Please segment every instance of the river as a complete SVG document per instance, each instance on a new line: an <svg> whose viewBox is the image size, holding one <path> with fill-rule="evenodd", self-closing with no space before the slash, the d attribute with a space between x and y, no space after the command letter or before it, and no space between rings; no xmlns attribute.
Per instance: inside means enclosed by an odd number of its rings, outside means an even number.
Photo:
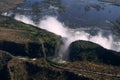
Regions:
<svg viewBox="0 0 120 80"><path fill-rule="evenodd" d="M101 2L97 0L26 0L24 4L21 5L16 8L5 13L4 14L4 15L12 17L16 19L24 22L30 24L37 26L41 28L62 36L63 38L64 45L61 46L63 46L60 50L59 52L59 56L64 56L71 42L78 40L84 40L93 42L98 44L104 47L104 48L111 49L116 51L120 51L120 42L120 37L117 35L113 33L116 31L113 27L113 23L117 24L118 25L116 22L117 19L120 18L120 6L115 5L111 4L113 3ZM17 16L19 15L24 15L22 16ZM119 24L118 28L120 26Z"/></svg>

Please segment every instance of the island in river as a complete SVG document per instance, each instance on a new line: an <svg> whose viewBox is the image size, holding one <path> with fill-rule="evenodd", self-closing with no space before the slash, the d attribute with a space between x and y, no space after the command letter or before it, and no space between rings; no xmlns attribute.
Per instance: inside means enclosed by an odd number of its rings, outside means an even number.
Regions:
<svg viewBox="0 0 120 80"><path fill-rule="evenodd" d="M118 0L99 0L102 1L112 3L118 5L120 5L120 1Z"/></svg>

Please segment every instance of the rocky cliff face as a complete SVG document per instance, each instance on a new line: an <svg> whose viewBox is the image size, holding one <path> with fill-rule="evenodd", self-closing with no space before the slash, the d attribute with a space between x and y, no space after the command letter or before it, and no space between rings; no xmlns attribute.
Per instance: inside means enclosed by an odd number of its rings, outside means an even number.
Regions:
<svg viewBox="0 0 120 80"><path fill-rule="evenodd" d="M11 56L8 52L2 51L0 49L0 80L9 80L9 73L7 68L8 60L9 62L12 58L12 54Z"/></svg>
<svg viewBox="0 0 120 80"><path fill-rule="evenodd" d="M35 60L27 58L19 57L17 57L10 55L10 53L2 51L0 51L0 80L90 80L92 79L83 76L79 76L76 74L72 72L61 70L63 69L59 69L49 66L51 65L45 64L44 59L40 58L42 59L37 59Z"/></svg>
<svg viewBox="0 0 120 80"><path fill-rule="evenodd" d="M58 46L59 46L60 42L60 36L54 34L38 28L33 26L22 23L14 20L10 18L5 18L7 17L0 16L0 38L1 36L0 41L0 49L11 53L12 55L19 56L36 57L43 57L42 44L44 45L47 57L48 56L54 56Z"/></svg>
<svg viewBox="0 0 120 80"><path fill-rule="evenodd" d="M46 31L38 28L37 27L25 24L6 17L0 16L0 65L0 80L94 80L98 79L101 80L105 79L112 80L119 80L119 75L115 74L120 74L120 70L119 67L110 66L102 65L96 65L96 63L100 63L116 65L118 66L119 64L118 60L120 59L118 53L113 51L107 50L100 46L96 44L89 42L83 41L79 41L73 42L70 46L70 61L73 61L66 64L62 64L64 65L58 64L60 63L55 64L46 60L43 51L43 44L46 55L46 57L54 57L55 52L57 51L59 47L61 42L60 39L61 37L52 33ZM113 76L108 76L111 75Z"/></svg>
<svg viewBox="0 0 120 80"><path fill-rule="evenodd" d="M79 76L73 72L66 71L62 69L52 67L41 58L44 58L43 49L42 45L44 45L44 49L47 57L52 56L52 58L55 54L55 53L61 42L60 40L60 36L54 34L38 28L33 26L22 23L6 17L0 16L0 50L4 50L2 51L0 51L0 80L75 80L89 80L89 78L83 76ZM3 52L6 51L8 52Z"/></svg>
<svg viewBox="0 0 120 80"><path fill-rule="evenodd" d="M115 65L119 66L120 64L119 60L120 62L120 53L118 52L113 51L109 50L106 49L94 43L86 41L77 41L73 42L70 46L69 51L70 49L70 60L73 61L88 61L98 63L108 64L111 65Z"/></svg>
<svg viewBox="0 0 120 80"><path fill-rule="evenodd" d="M40 62L44 62L41 58L40 60L39 58L39 62L36 60L36 61L25 60L19 59L12 59L10 62L9 60L8 67L11 79L12 80L89 80L91 79L81 76L79 76L71 72L65 71L51 67L45 64L43 64L39 63Z"/></svg>
<svg viewBox="0 0 120 80"><path fill-rule="evenodd" d="M46 57L54 57L54 55L57 51L59 47L61 42L60 40L60 36L54 34L44 30L38 28L34 26L25 24L7 17L0 16L0 80L120 80L120 75L119 77L120 71L119 65L120 63L117 61L120 61L120 57L117 52L107 50L96 44L89 42L83 41L79 41L73 42L70 46L70 61L73 61L63 64L55 63L51 61L47 61L43 52L43 44L46 55ZM14 7L18 4L22 2L24 0L1 0L0 3L0 12L5 11ZM112 66L106 65L105 64L109 64L116 65L118 66ZM99 65L95 63L104 63L104 66L103 64Z"/></svg>

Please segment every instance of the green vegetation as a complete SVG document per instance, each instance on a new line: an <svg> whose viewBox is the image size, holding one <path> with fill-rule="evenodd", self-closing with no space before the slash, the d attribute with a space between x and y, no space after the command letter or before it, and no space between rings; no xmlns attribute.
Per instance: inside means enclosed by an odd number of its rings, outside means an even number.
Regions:
<svg viewBox="0 0 120 80"><path fill-rule="evenodd" d="M120 61L120 54L114 51L104 49L104 48L96 44L90 42L84 41L79 41L73 42L70 46L70 62L64 63L66 64L62 64L52 61L52 60L61 43L60 39L61 37L45 30L41 29L38 28L38 27L26 24L23 23L7 17L1 16L0 17L0 80L120 80L120 75L119 77L120 71ZM0 3L0 12L6 11L13 8L18 4L23 2L23 0L1 0ZM61 4L60 0L43 0L44 4L48 9L51 5L57 7L58 12L64 12L65 7L60 5ZM32 4L33 12L36 14L40 12L38 3ZM101 10L101 6L97 5L93 6L90 6L97 10ZM48 58L45 58L43 48L43 44L44 46L45 53L47 57ZM89 10L89 6L88 6L84 9ZM116 19L116 22L120 23L120 21ZM117 27L115 26L116 29L120 30L118 26ZM71 23L72 26L75 23Z"/></svg>
<svg viewBox="0 0 120 80"><path fill-rule="evenodd" d="M96 44L89 42L81 41L77 43L76 42L71 44L70 57L71 61L73 60L74 62L70 62L66 64L61 64L51 61L51 58L48 58L49 56L52 57L54 56L55 52L60 45L60 36L54 34L44 30L37 28L37 27L22 23L23 22L16 21L10 18L6 17L0 16L0 49L6 51L8 51L1 55L0 53L0 63L2 64L0 70L1 68L0 75L0 80L13 80L17 79L22 80L68 80L94 80L99 79L104 80L102 79L115 80L119 80L119 78L110 76L102 75L97 74L92 72L97 72L101 73L101 72L113 74L113 75L120 74L119 71L119 67L104 65L107 64L117 65L120 63L117 61L113 64L114 61L120 59L118 53L117 53L113 51L107 50ZM47 57L46 63L45 61L42 48L42 44L44 44L45 50ZM82 70L87 70L85 71L78 71L82 69ZM95 63L100 63L102 64L97 64ZM89 72L85 72L87 71L91 71ZM82 52L82 53L79 52L83 51ZM16 57L19 56L21 57ZM58 66L53 66L56 65Z"/></svg>
<svg viewBox="0 0 120 80"><path fill-rule="evenodd" d="M22 60L15 58L13 59L10 61L9 61L8 65L8 69L10 72L10 79L13 80L19 79L20 80L75 80L73 79L78 80L89 80L89 78L81 76L79 76L71 72L65 71L64 71L60 69L55 68L46 66L44 64L40 64L45 61L43 59L39 59L35 61L30 62L29 60L25 61L26 60Z"/></svg>
<svg viewBox="0 0 120 80"><path fill-rule="evenodd" d="M34 26L28 25L18 21L16 21L10 18L5 18L7 17L0 16L0 31L1 29L0 34L0 47L1 49L9 52L13 54L14 55L22 56L37 57L42 57L43 55L41 44L43 43L46 49L45 48L47 56L53 56L55 53L57 46L59 46L60 42L60 36L54 34L44 30L38 28Z"/></svg>
<svg viewBox="0 0 120 80"><path fill-rule="evenodd" d="M69 65L68 63L68 67L72 70L73 69L77 69L79 71L80 70L79 74L80 72L81 74L93 79L94 80L119 80L120 78L120 77L114 77L118 74L120 74L120 67L117 67L110 65L96 64L92 62L86 61L77 61L73 62L72 61ZM115 76L110 76L104 75L104 73L112 75L113 75ZM96 74L99 73L103 73L100 75L101 74ZM96 73L94 72L98 72Z"/></svg>
<svg viewBox="0 0 120 80"><path fill-rule="evenodd" d="M71 44L69 50L70 48L70 60L73 61L88 61L96 63L105 64L113 65L120 66L120 61L119 63L120 59L120 53L113 51L105 49L102 47L94 43L86 41L76 41Z"/></svg>

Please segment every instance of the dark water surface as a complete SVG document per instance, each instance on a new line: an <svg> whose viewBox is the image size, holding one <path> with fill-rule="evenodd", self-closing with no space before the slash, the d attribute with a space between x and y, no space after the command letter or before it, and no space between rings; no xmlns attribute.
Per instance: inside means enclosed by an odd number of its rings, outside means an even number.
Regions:
<svg viewBox="0 0 120 80"><path fill-rule="evenodd" d="M59 20L65 24L69 27L72 28L89 27L95 27L104 29L109 30L111 29L111 25L110 22L115 22L118 17L119 19L120 15L120 6L117 6L109 3L101 2L97 0L26 0L26 2L20 6L13 10L11 11L15 14L21 14L29 16L31 16L33 20L37 22L40 19L44 16L48 15L53 16L57 16Z"/></svg>

